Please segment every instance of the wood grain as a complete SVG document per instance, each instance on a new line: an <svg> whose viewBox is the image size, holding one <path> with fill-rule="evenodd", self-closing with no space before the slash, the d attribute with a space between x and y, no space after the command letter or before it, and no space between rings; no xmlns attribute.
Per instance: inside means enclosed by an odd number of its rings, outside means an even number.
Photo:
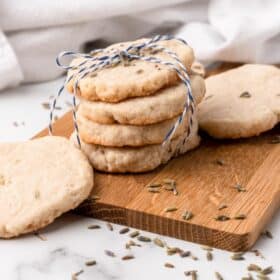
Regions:
<svg viewBox="0 0 280 280"><path fill-rule="evenodd" d="M232 251L244 251L251 247L255 242L263 229L280 205L280 144L271 144L271 139L276 135L280 134L280 125L273 130L258 137L247 139L231 141L222 141L214 140L204 135L202 145L197 149L170 161L167 165L163 166L152 172L134 175L130 174L122 175L96 172L95 181L95 187L90 198L85 201L76 211L81 214L170 236ZM179 195L175 196L170 192L162 190L159 194L149 193L145 187L148 183L161 181L166 178L176 179ZM68 113L54 124L54 134L68 137L73 130L71 113ZM231 219L225 222L218 222L213 218L220 214L224 214L232 217L238 214L244 214L248 217L244 220ZM182 214L186 209L194 212L194 218L188 221L182 220ZM178 211L165 214L164 209L171 206L176 206ZM238 192L234 186L238 183L245 187L247 192ZM228 208L221 210L217 210L221 203L227 204ZM47 130L44 130L35 137L47 135ZM216 163L217 158L226 163L222 166ZM91 198L96 195L100 197L97 202Z"/></svg>

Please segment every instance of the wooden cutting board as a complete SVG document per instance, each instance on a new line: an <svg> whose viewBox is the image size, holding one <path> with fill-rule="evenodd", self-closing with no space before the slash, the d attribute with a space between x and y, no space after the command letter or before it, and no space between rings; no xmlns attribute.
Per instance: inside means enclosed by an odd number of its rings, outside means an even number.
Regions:
<svg viewBox="0 0 280 280"><path fill-rule="evenodd" d="M91 197L77 209L78 213L89 216L173 237L203 244L232 251L244 251L251 247L255 242L263 229L280 205L280 144L271 144L273 137L280 134L280 125L273 130L258 137L248 139L231 141L217 141L205 136L200 147L184 155L172 160L167 164L152 172L137 175L133 174L120 175L95 172L95 185ZM152 182L159 182L167 178L176 179L179 195L175 196L170 192L163 190L159 193L150 193L145 186ZM68 113L54 123L54 134L68 137L73 130L71 113ZM232 217L238 214L244 214L248 217L244 220L215 221L215 217L222 214ZM191 211L194 215L193 219L186 221L182 219L182 213L186 210ZM239 184L246 188L246 192L238 192L234 185ZM176 206L178 211L166 213L164 208ZM221 204L227 204L228 208L221 210L217 210ZM48 135L46 129L34 137ZM100 197L98 201L93 200L94 195ZM218 164L216 160L223 161L223 165Z"/></svg>

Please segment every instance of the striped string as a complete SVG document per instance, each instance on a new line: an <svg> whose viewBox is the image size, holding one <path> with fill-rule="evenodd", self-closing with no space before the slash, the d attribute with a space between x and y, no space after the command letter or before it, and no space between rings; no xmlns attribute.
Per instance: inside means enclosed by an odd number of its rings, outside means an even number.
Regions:
<svg viewBox="0 0 280 280"><path fill-rule="evenodd" d="M58 66L66 70L74 70L72 74L67 76L53 101L50 112L49 129L49 134L53 133L52 125L54 112L58 99L61 95L67 84L73 79L74 83L73 87L72 108L74 128L76 134L77 142L81 147L81 143L79 135L79 129L76 116L77 104L76 105L77 89L80 81L87 76L108 67L113 67L126 61L136 60L140 60L158 64L164 65L175 71L180 79L186 85L186 100L183 111L176 121L170 129L163 140L162 145L165 145L172 137L180 125L187 116L188 120L188 126L186 136L183 142L184 144L190 134L193 123L194 105L194 101L189 76L185 67L175 53L169 49L159 45L157 43L161 41L173 40L174 39L179 41L186 45L188 44L182 39L167 35L158 35L143 42L130 45L123 50L112 49L97 49L87 54L69 51L61 52L56 59L56 62ZM61 61L62 57L83 58L83 61L77 65L63 65ZM141 53L148 50L152 54L158 52L165 52L172 60L170 61L161 59L157 57L144 55Z"/></svg>

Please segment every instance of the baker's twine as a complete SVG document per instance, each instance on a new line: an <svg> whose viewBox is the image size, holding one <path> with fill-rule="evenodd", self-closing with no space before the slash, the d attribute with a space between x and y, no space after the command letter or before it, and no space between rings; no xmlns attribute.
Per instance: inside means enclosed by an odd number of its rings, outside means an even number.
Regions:
<svg viewBox="0 0 280 280"><path fill-rule="evenodd" d="M96 73L104 68L113 67L125 61L140 60L152 63L164 65L175 71L180 79L186 86L186 99L183 112L179 116L162 141L162 145L164 145L168 142L186 117L188 118L188 124L187 133L184 139L183 145L190 134L193 123L194 107L194 101L189 76L185 67L178 57L176 53L165 47L158 45L157 42L170 40L174 39L188 45L187 42L182 39L167 35L159 35L140 43L133 43L123 50L113 49L111 48L109 53L107 49L97 49L92 51L88 54L69 51L62 52L57 56L56 61L58 66L66 70L75 70L72 74L65 78L64 82L53 101L50 112L49 129L49 133L51 136L53 131L52 127L54 111L56 107L57 101L70 80L74 80L72 104L73 121L78 145L81 146L81 143L79 135L79 129L76 116L77 106L76 102L77 90L80 80L93 73ZM63 65L61 61L62 57L83 58L83 61L77 65ZM151 55L157 52L163 52L169 55L174 61L163 60ZM143 51L150 51L149 56L143 54Z"/></svg>

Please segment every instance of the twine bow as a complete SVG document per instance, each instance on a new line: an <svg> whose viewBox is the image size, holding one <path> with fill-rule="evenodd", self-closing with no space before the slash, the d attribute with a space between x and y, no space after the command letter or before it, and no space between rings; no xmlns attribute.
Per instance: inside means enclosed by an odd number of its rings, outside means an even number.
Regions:
<svg viewBox="0 0 280 280"><path fill-rule="evenodd" d="M110 53L107 49L96 49L87 54L69 51L62 52L57 56L56 61L58 66L66 70L76 70L76 72L68 76L59 90L53 101L50 112L49 133L52 134L52 125L54 112L58 99L70 80L74 79L72 111L73 113L73 120L78 144L81 146L81 143L79 135L79 128L77 123L76 112L77 106L76 102L77 90L80 80L93 73L108 67L113 67L116 65L125 61L137 60L148 61L146 62L165 65L176 72L178 76L186 86L186 100L183 111L174 124L170 129L163 140L162 145L164 145L170 140L180 124L181 124L185 117L188 117L188 124L187 133L183 143L185 142L190 134L193 122L194 106L194 102L189 77L186 69L178 57L176 53L165 47L158 45L157 42L175 39L187 45L187 43L182 39L167 35L158 35L144 42L132 44L123 50L111 49ZM157 52L163 52L169 55L174 61L163 60L153 56L148 56L141 54L145 50L151 50L152 53ZM85 59L77 65L66 65L62 64L61 59L64 57L77 57Z"/></svg>

